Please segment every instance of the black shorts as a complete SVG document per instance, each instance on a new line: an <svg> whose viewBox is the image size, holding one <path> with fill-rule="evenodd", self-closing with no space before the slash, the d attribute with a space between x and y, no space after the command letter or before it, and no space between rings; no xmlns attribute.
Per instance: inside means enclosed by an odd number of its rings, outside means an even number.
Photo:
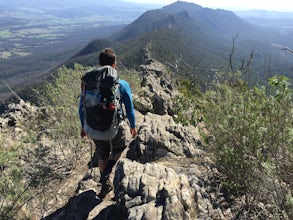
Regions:
<svg viewBox="0 0 293 220"><path fill-rule="evenodd" d="M121 126L119 126L118 132L116 136L111 140L112 143L109 142L111 141L97 140L93 140L95 144L97 152L99 153L99 158L103 160L107 160L109 157L111 149L111 143L112 145L112 151L113 155L120 153L126 148L126 140L125 129Z"/></svg>

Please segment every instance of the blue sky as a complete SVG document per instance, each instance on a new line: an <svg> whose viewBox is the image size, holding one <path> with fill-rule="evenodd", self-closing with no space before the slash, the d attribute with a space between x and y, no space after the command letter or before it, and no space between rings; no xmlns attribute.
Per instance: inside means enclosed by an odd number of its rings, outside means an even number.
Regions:
<svg viewBox="0 0 293 220"><path fill-rule="evenodd" d="M187 2L192 2L196 4L198 4L204 7L207 7L215 9L218 8L230 10L241 10L260 9L276 11L289 11L293 12L293 0L183 0ZM175 0L125 0L123 1L128 1L140 3L150 3L154 4L167 5L177 1Z"/></svg>

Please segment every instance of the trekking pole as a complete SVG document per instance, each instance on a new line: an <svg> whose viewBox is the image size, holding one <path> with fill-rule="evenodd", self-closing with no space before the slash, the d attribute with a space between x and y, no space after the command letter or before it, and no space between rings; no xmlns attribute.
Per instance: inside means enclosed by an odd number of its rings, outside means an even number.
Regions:
<svg viewBox="0 0 293 220"><path fill-rule="evenodd" d="M82 90L82 103L84 110L83 108L84 119L88 118L87 117L86 110L85 111L86 104L85 100L86 88L86 82L85 84L84 79L82 76L82 82L81 86ZM89 178L93 177L92 176L93 168L92 154L93 156L92 151L92 144L93 140L92 139L88 139L90 140L90 171Z"/></svg>
<svg viewBox="0 0 293 220"><path fill-rule="evenodd" d="M109 140L110 148L110 152L112 156L113 157L114 157L113 153L113 149L112 140Z"/></svg>
<svg viewBox="0 0 293 220"><path fill-rule="evenodd" d="M92 147L93 149L93 143L92 145L93 140L91 138L90 140L90 168L91 166L90 171L90 177L92 177L93 167L93 161L92 154L93 156L92 150L93 152Z"/></svg>
<svg viewBox="0 0 293 220"><path fill-rule="evenodd" d="M90 173L85 176L84 179L88 179L92 178L93 168L93 157L92 159L93 152L92 147L93 149L92 139L87 139L89 140L90 150L90 166L89 164L90 168ZM87 141L86 143L88 143Z"/></svg>

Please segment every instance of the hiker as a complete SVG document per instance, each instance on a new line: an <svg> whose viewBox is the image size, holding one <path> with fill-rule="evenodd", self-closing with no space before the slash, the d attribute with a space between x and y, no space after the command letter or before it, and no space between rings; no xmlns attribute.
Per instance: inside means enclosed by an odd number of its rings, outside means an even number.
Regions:
<svg viewBox="0 0 293 220"><path fill-rule="evenodd" d="M116 124L107 130L99 128L103 127L106 122L96 123L94 121L95 117L99 117L105 119L107 116L102 115L103 109L99 112L94 112L97 114L92 116L93 112L85 109L85 94L81 94L79 109L79 114L82 128L80 133L82 138L88 136L93 139L99 156L98 163L101 175L100 182L102 186L100 197L104 197L113 188L112 183L108 180L113 167L126 147L126 140L125 131L122 125ZM117 75L117 87L119 95L119 105L125 105L126 115L130 125L130 132L133 138L135 138L137 134L135 122L135 115L130 86L127 81L118 79ZM99 62L101 70L110 72L109 76L115 76L116 72L116 56L112 48L106 48L99 53ZM105 109L110 108L114 105L118 108L115 104L115 100L112 100L111 103L107 103L107 101L103 104ZM86 73L83 77L91 80L92 81L96 79L96 75L94 78ZM114 112L122 111L122 108ZM110 154L113 159L109 160ZM117 116L113 116L116 120L117 118ZM97 126L97 130L95 130L95 126ZM87 92L82 91L82 93L86 93ZM89 85L92 82L88 82ZM104 66L106 70L103 69ZM87 120L84 118L87 117Z"/></svg>

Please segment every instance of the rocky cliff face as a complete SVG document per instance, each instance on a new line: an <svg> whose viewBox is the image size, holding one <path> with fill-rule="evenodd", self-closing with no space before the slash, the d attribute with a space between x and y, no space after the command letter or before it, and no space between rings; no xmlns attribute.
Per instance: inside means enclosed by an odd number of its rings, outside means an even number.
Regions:
<svg viewBox="0 0 293 220"><path fill-rule="evenodd" d="M46 205L41 198L33 200L34 204L27 205L35 210L35 215L44 220L71 219L147 219L151 220L160 219L230 219L232 210L225 197L218 189L217 175L219 174L202 146L197 127L180 125L175 123L172 117L172 97L177 94L170 82L165 76L166 69L162 64L150 59L147 64L140 67L143 74L142 94L134 94L137 121L138 135L134 140L129 139L129 146L113 169L111 176L114 186L114 190L110 192L102 199L98 197L101 187L99 183L100 174L98 167L88 168L88 158L81 156L79 165L69 173L64 174L69 168L60 168L60 180L53 180L42 194L46 199ZM24 117L25 111L20 110L2 116L0 123L2 128L11 127L17 129L18 113ZM23 103L21 109L37 112L42 116L46 115L44 111ZM53 143L47 140L47 135L40 136L39 141L43 143L43 147L49 152L48 146ZM62 163L68 155L63 154L63 160L55 154L55 162Z"/></svg>

